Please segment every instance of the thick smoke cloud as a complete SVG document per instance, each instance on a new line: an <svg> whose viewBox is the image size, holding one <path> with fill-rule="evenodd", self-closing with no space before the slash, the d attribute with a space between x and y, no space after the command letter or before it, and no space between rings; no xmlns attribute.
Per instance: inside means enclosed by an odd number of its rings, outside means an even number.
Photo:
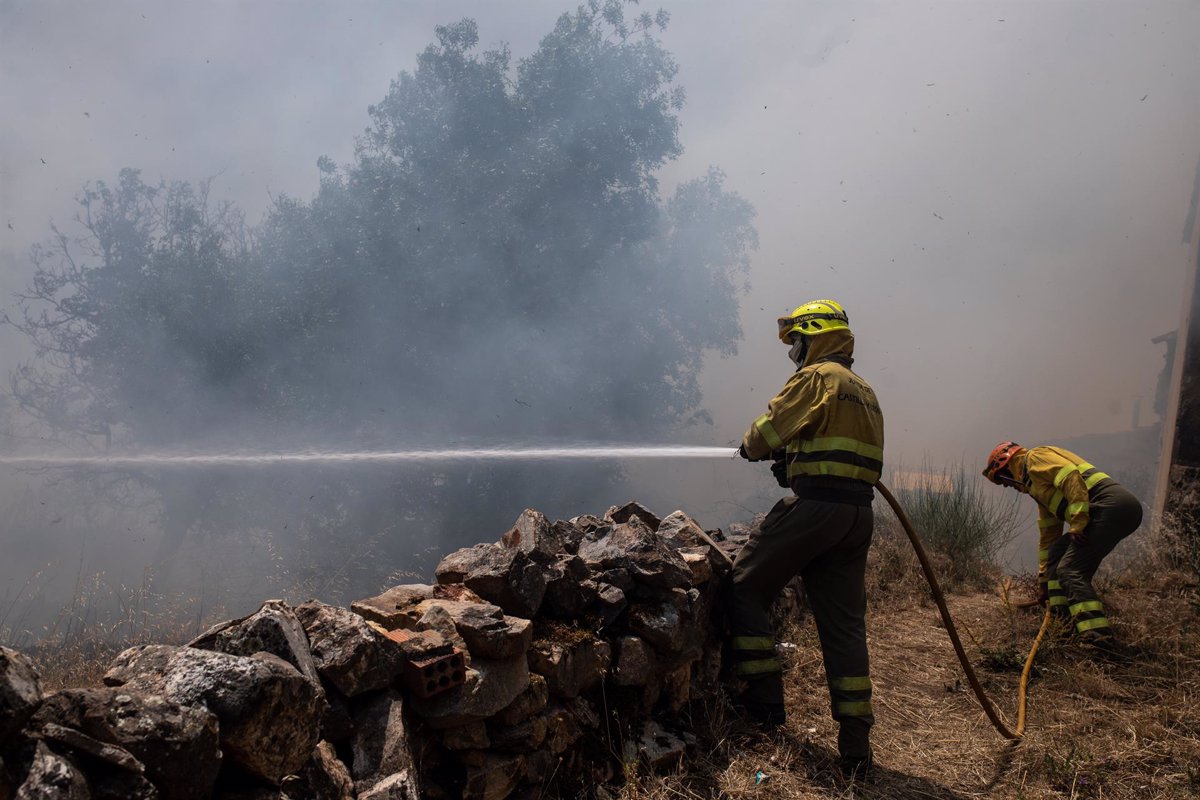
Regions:
<svg viewBox="0 0 1200 800"><path fill-rule="evenodd" d="M875 384L888 414L888 457L891 462L977 458L1001 437L1040 442L1130 427L1137 397L1147 424L1162 350L1148 340L1176 326L1181 280L1195 245L1180 241L1200 144L1193 37L1200 12L1189 3L933 4L835 4L662 2L673 18L662 40L677 61L689 102L679 111L681 155L655 171L663 197L718 163L728 176L724 186L754 204L760 239L738 321L745 334L737 357L691 364L713 426L690 428L700 442L733 442L785 377L788 365L774 337L774 317L805 298L831 295L847 305L858 336L858 367ZM134 165L147 182L214 176L213 200L231 199L256 225L283 195L307 203L320 188L317 155L344 166L355 161L354 136L372 123L365 109L387 95L389 80L414 67L435 26L466 16L478 20L482 51L508 43L515 58L532 52L563 9L563 3L358 3L82 5L9 2L3 6L0 98L9 118L0 152L0 288L7 294L29 284L28 245L45 237L50 217L67 227L79 186ZM661 507L686 505L714 525L756 509L775 491L769 480L742 464L632 468L637 492ZM317 419L303 433L391 444L402 426ZM528 434L534 411L506 396L485 398L507 430ZM454 351L464 369L488 369L489 342L475 339ZM533 361L554 361L555 347L505 329ZM31 355L27 343L5 333L4 371ZM261 523L283 537L308 518L297 504L294 516ZM50 533L73 519L55 510L30 527ZM366 393L351 418L386 417ZM308 477L279 475L306 502ZM339 486L370 484L371 476L331 477ZM225 496L226 477L212 475L210 496ZM455 389L437 383L419 387L440 399Z"/></svg>
<svg viewBox="0 0 1200 800"><path fill-rule="evenodd" d="M755 235L750 204L726 190L715 168L661 196L656 172L679 154L677 65L656 39L668 15L626 15L622 4L607 2L561 16L531 54L514 60L507 48L481 49L477 25L469 19L435 28L436 40L369 110L370 122L348 164L317 158L322 183L311 201L279 196L260 224L247 225L238 207L213 200L210 182L146 181L136 169L85 186L73 229L55 226L52 240L31 252L36 271L11 326L35 346L35 357L12 373L13 419L80 445L188 452L230 448L333 450L574 441L667 441L707 426L697 381L705 352L734 353L739 336L738 301ZM374 555L349 564L346 589L369 592L399 563L413 570L433 566L416 553L464 545L503 527L525 504L564 514L604 502L621 473L615 464L492 465L392 469L373 464L306 471L275 465L234 476L229 469L130 471L100 478L112 489L153 499L163 531L155 566L160 575L174 569L197 535L239 537L267 530L280 564L330 570L367 541ZM306 493L303 515L285 534L278 527Z"/></svg>

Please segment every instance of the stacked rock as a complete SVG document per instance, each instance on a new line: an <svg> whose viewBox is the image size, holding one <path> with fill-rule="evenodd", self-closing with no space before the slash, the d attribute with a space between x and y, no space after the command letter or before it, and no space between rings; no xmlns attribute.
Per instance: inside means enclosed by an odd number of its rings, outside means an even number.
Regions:
<svg viewBox="0 0 1200 800"><path fill-rule="evenodd" d="M661 519L636 502L611 510L602 518L587 516L552 523L537 511L526 510L498 542L463 549L447 555L435 570L439 588L463 587L458 601L412 598L418 587L400 589L353 605L354 609L386 626L393 624L460 637L470 663L468 686L436 700L413 702L414 711L430 728L443 731L437 767L428 772L431 782L455 792L459 775L463 796L497 798L523 791L536 797L552 782L558 787L607 781L621 770L614 751L627 761L641 758L657 768L679 761L689 734L674 734L652 719L677 712L691 699L714 690L721 659L720 634L713 620L720 577L728 569L726 560L712 550L701 527L681 511ZM479 708L466 715L461 704L473 695L472 686L503 708Z"/></svg>
<svg viewBox="0 0 1200 800"><path fill-rule="evenodd" d="M65 690L44 697L33 664L17 652L0 648L0 798L245 798L249 800L409 800L460 797L481 800L552 796L621 777L624 765L638 760L655 769L676 765L692 737L670 723L689 701L713 693L720 668L721 646L715 615L720 581L729 562L709 545L713 538L682 511L661 519L634 502L604 514L554 522L528 509L497 542L451 552L436 568L436 584L399 585L345 609L313 601L294 607L273 599L249 616L217 625L185 646L146 645L121 652L105 675L103 688Z"/></svg>

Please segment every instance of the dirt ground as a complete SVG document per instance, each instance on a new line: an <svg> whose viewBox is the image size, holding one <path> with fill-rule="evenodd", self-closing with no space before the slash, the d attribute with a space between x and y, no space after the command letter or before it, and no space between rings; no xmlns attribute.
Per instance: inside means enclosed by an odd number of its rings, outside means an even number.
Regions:
<svg viewBox="0 0 1200 800"><path fill-rule="evenodd" d="M836 726L828 714L828 696L812 621L804 618L786 636L795 646L787 678L789 720L782 732L768 738L754 733L717 700L693 722L710 743L674 776L634 776L620 796L633 800L714 797L747 798L1194 798L1200 795L1200 629L1195 588L1183 574L1165 574L1128 582L1116 577L1100 586L1118 634L1131 650L1128 660L1107 660L1082 652L1082 647L1049 638L1039 652L1035 677L1030 681L1027 730L1023 742L1010 745L994 731L967 686L933 603L917 596L902 601L883 593L874 595L868 624L877 722L872 734L877 766L869 780L849 784L835 771ZM1008 608L997 594L950 595L948 604L979 676L1010 726L1015 728L1017 687L1022 663L1041 621L1041 610Z"/></svg>
<svg viewBox="0 0 1200 800"><path fill-rule="evenodd" d="M622 788L596 790L597 797L625 800L671 800L707 798L896 798L1120 799L1124 798L1200 798L1200 591L1194 575L1167 570L1152 558L1096 581L1119 638L1131 652L1126 660L1101 659L1069 641L1051 637L1041 648L1030 687L1026 736L1018 745L1008 744L992 727L967 686L936 609L903 541L876 547L868 574L869 636L877 723L872 734L877 766L868 780L848 784L836 770L836 725L829 715L828 696L815 629L803 609L791 612L797 621L784 630L788 720L781 732L765 737L738 719L722 696L691 705L684 720L671 720L673 727L690 725L700 742L674 774L652 775L636 764L627 765ZM947 600L973 665L1010 728L1015 726L1017 689L1021 667L1041 621L1041 609L1007 606L997 591L950 594ZM97 646L85 636L82 645L40 654L48 688L95 684L116 651L133 642ZM953 564L940 564L939 573L952 572Z"/></svg>

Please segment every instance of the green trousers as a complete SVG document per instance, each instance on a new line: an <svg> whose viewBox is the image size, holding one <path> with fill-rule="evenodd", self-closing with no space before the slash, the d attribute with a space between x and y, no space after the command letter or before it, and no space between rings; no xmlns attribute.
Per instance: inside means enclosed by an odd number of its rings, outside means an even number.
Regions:
<svg viewBox="0 0 1200 800"><path fill-rule="evenodd" d="M1047 567L1052 596L1058 589L1067 600L1057 608L1065 607L1077 633L1090 637L1106 638L1111 635L1110 623L1093 585L1092 580L1103 559L1110 554L1120 541L1134 532L1141 523L1143 512L1141 504L1133 494L1114 481L1102 484L1094 489L1089 505L1089 524L1085 529L1082 543L1077 543L1068 535L1061 536L1050 546Z"/></svg>
<svg viewBox="0 0 1200 800"><path fill-rule="evenodd" d="M869 731L873 718L865 620L865 568L873 527L872 507L789 497L778 502L735 559L729 619L734 670L748 684L742 698L747 704L778 707L782 714L783 694L781 666L775 652L775 636L770 615L772 604L788 581L799 573L816 623L830 691L833 717L841 723L840 755L855 758L869 756Z"/></svg>

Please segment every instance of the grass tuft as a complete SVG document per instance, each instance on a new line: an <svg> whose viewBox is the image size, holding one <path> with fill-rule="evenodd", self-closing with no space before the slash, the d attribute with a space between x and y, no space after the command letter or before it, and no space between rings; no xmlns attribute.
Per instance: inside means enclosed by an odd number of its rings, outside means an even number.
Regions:
<svg viewBox="0 0 1200 800"><path fill-rule="evenodd" d="M939 469L894 470L892 476L893 490L927 549L936 555L939 579L947 590L965 586L980 589L992 586L997 576L995 561L1017 535L1028 518L1028 510L1021 505L1021 497L1013 493L998 493L963 463ZM908 544L898 521L888 507L881 516L879 527L885 536L905 540L901 552ZM896 554L897 558L908 568L908 555Z"/></svg>

